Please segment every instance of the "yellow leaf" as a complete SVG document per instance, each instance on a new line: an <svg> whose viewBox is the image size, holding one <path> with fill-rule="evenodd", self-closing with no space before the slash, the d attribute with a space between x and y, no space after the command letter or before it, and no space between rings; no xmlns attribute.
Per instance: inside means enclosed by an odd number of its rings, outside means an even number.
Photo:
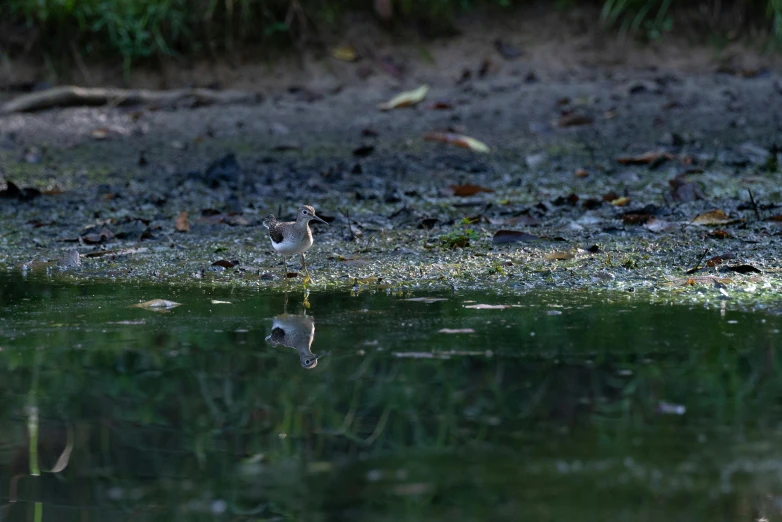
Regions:
<svg viewBox="0 0 782 522"><path fill-rule="evenodd" d="M475 152L486 153L490 152L489 147L484 143L471 137L454 133L430 132L424 134L423 139L426 141L433 141L445 143L469 149Z"/></svg>
<svg viewBox="0 0 782 522"><path fill-rule="evenodd" d="M722 225L730 223L738 222L739 220L729 218L725 211L719 209L711 211L699 215L694 218L692 222L693 224L702 225Z"/></svg>
<svg viewBox="0 0 782 522"><path fill-rule="evenodd" d="M382 110L389 110L402 107L406 107L414 105L422 101L425 97L428 91L428 85L422 85L422 86L414 90L403 92L393 98L387 102L379 104L378 108Z"/></svg>
<svg viewBox="0 0 782 522"><path fill-rule="evenodd" d="M353 62L358 59L358 55L355 49L351 46L338 46L332 50L332 56L337 59L342 61L349 62Z"/></svg>
<svg viewBox="0 0 782 522"><path fill-rule="evenodd" d="M572 252L566 251L555 251L547 255L543 258L548 261L559 260L569 260L575 258L575 256Z"/></svg>

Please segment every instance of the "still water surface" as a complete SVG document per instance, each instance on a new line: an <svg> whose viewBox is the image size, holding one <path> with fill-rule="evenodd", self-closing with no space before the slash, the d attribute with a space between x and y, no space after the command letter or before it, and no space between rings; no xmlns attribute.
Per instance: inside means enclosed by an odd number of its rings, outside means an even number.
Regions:
<svg viewBox="0 0 782 522"><path fill-rule="evenodd" d="M566 520L691 521L782 519L782 380L778 369L782 319L778 316L640 303L617 293L600 295L565 291L509 297L475 294L313 293L307 298L295 284L288 295L224 289L62 283L2 274L0 286L0 520L50 521L351 520ZM173 300L181 305L162 313L130 306L151 299Z"/></svg>

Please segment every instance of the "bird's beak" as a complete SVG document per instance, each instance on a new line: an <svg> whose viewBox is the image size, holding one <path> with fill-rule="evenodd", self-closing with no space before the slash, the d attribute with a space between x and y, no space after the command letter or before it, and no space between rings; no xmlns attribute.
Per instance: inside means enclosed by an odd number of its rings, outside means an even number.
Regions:
<svg viewBox="0 0 782 522"><path fill-rule="evenodd" d="M316 355L315 359L318 360L323 357L330 355L331 351L323 353L322 354Z"/></svg>
<svg viewBox="0 0 782 522"><path fill-rule="evenodd" d="M312 219L317 220L317 221L328 225L328 223L319 217L314 215L313 214Z"/></svg>

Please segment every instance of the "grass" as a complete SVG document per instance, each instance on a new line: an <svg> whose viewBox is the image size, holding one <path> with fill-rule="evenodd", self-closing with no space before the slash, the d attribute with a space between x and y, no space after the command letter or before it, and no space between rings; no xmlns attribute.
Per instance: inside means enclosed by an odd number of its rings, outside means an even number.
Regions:
<svg viewBox="0 0 782 522"><path fill-rule="evenodd" d="M117 57L127 72L135 63L179 55L190 56L216 55L234 52L240 48L255 47L265 51L282 48L314 40L325 31L339 30L346 13L354 11L372 12L374 3L366 0L6 0L0 4L0 20L6 21L2 28L13 28L17 38L0 37L0 50L12 55L28 52L41 53L44 57L62 56L64 50L76 60ZM634 34L655 39L674 29L674 10L694 4L683 0L602 0L601 17L603 24L624 34ZM411 0L388 0L394 11L388 26L414 26L426 33L437 35L453 31L453 19L458 14L484 8L506 9L527 3L531 0L441 0L422 2ZM703 0L703 4L710 15L720 15L730 7L742 11L735 19L765 20L771 32L782 40L782 0L748 0L732 2L718 2ZM556 0L557 9L567 9L596 2L583 0Z"/></svg>

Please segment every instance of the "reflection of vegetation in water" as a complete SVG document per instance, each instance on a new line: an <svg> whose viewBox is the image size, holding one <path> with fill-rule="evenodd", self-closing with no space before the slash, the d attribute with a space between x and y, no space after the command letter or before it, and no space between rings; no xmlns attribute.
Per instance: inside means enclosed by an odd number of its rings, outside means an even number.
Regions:
<svg viewBox="0 0 782 522"><path fill-rule="evenodd" d="M617 517L624 511L669 519L687 512L691 519L713 519L717 513L744 514L765 491L777 492L773 428L782 384L773 378L780 319L745 314L625 303L603 303L591 297L572 293L529 295L507 310L466 310L462 301L494 302L485 296L467 295L430 303L405 301L385 294L314 294L309 298L319 327L312 351L333 353L309 373L289 353L264 342L283 308L283 296L216 290L87 285L54 286L17 281L0 283L0 365L3 445L0 449L0 478L21 475L12 517L42 498L44 517L74 518L83 509L132 510L146 520L210 517L212 512L251 513L258 517L370 519L515 518L520 514L587 520ZM26 409L36 370L40 469L53 469L69 441L67 420L74 426L70 465L60 473L30 478ZM183 305L162 315L127 306L151 298L172 298ZM685 415L662 415L658 411L663 402L686 405ZM443 335L441 328L473 328L474 334ZM233 305L211 305L212 298L230 301Z"/></svg>

